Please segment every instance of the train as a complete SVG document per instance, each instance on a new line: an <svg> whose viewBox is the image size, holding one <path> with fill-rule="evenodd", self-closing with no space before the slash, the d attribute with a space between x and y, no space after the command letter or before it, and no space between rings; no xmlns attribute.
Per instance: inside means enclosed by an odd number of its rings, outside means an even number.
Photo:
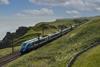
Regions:
<svg viewBox="0 0 100 67"><path fill-rule="evenodd" d="M72 30L75 26L74 24L73 26L65 28L65 29L57 31L57 32L50 34L47 36L43 37L39 37L28 40L22 43L21 46L20 53L23 54L24 54L31 51L32 50L37 48L41 46L45 43L47 43L60 37Z"/></svg>

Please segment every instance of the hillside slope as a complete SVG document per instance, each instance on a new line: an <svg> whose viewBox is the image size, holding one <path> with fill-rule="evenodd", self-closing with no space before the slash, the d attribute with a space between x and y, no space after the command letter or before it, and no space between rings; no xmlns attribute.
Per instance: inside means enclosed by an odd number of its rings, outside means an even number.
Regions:
<svg viewBox="0 0 100 67"><path fill-rule="evenodd" d="M46 26L45 30L46 28L45 35L46 35L50 33L52 33L58 30L58 26L61 25L69 26L70 25L78 23L76 22L78 21L81 21L79 23L88 21L86 17L85 19L81 20L79 19L75 19L78 20L76 21L74 19L62 19L51 22L41 22L35 25L36 26L28 27L20 27L16 30L17 31L12 33L8 32L7 33L5 37L4 37L2 41L0 41L0 49L3 48L11 47L11 46L13 40L13 44L14 46L18 46L23 42L27 40L32 39L32 38L37 36L37 33L41 33L42 35L42 29L45 25Z"/></svg>
<svg viewBox="0 0 100 67"><path fill-rule="evenodd" d="M79 56L75 62L72 66L73 67L96 67L100 66L100 43L99 46L96 47L91 49Z"/></svg>
<svg viewBox="0 0 100 67"><path fill-rule="evenodd" d="M97 17L92 20L84 24L83 24L71 32L64 36L44 46L37 50L31 52L27 54L12 62L5 66L8 67L66 67L66 65L70 59L73 55L81 50L82 50L87 47L91 45L91 44L97 42L95 41L100 41L100 17Z"/></svg>
<svg viewBox="0 0 100 67"><path fill-rule="evenodd" d="M59 25L63 25L67 27L73 24L79 24L84 23L89 20L91 19L88 18L80 18L76 19L57 19L56 21L50 22L41 22L35 25L36 26L28 27L20 27L16 30L17 31L12 33L8 32L2 41L0 41L0 48L3 48L1 49L0 50L1 51L3 52L1 54L0 52L0 57L4 56L8 54L12 53L11 45L12 45L16 48L19 48L17 50L21 49L20 48L21 43L27 40L31 39L35 37L37 37L37 33L42 33L42 29L45 25L46 30L45 28L44 35L46 35L52 33L56 31L58 31L59 28L58 27Z"/></svg>

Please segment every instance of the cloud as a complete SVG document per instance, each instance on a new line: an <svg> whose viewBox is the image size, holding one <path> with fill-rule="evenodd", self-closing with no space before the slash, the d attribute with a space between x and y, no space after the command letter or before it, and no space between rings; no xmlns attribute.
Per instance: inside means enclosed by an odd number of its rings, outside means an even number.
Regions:
<svg viewBox="0 0 100 67"><path fill-rule="evenodd" d="M75 18L80 17L80 12L76 10L67 10L66 13L69 17L71 17Z"/></svg>
<svg viewBox="0 0 100 67"><path fill-rule="evenodd" d="M61 5L67 1L65 0L28 0L32 3L36 3L38 4L47 5L56 6Z"/></svg>
<svg viewBox="0 0 100 67"><path fill-rule="evenodd" d="M97 7L100 7L100 0L28 0L32 3L42 5L56 6L60 6L68 8L71 7L69 8L76 9L82 11L87 11L96 10Z"/></svg>
<svg viewBox="0 0 100 67"><path fill-rule="evenodd" d="M67 0L65 4L65 7L69 7L73 9L76 9L82 11L92 11L96 10L97 7L100 7L100 0Z"/></svg>
<svg viewBox="0 0 100 67"><path fill-rule="evenodd" d="M37 17L46 16L50 16L54 15L54 13L52 9L42 8L41 9L35 10L23 10L22 12L15 14L18 16L26 16Z"/></svg>
<svg viewBox="0 0 100 67"><path fill-rule="evenodd" d="M80 5L78 4L82 5L83 3L83 1L81 0L29 0L29 2L36 4L43 5L56 6L63 6L72 4L75 5Z"/></svg>
<svg viewBox="0 0 100 67"><path fill-rule="evenodd" d="M99 7L95 9L98 11L100 11L100 7Z"/></svg>
<svg viewBox="0 0 100 67"><path fill-rule="evenodd" d="M73 10L69 11L66 11L67 14L79 14L79 11Z"/></svg>
<svg viewBox="0 0 100 67"><path fill-rule="evenodd" d="M0 40L5 36L6 32L15 32L18 27L23 26L33 26L38 23L41 22L46 22L55 21L56 19L56 17L25 17L13 16L9 16L11 17L7 16L2 17L4 16L0 16Z"/></svg>
<svg viewBox="0 0 100 67"><path fill-rule="evenodd" d="M2 4L8 5L10 3L9 0L0 0L0 5L4 5Z"/></svg>

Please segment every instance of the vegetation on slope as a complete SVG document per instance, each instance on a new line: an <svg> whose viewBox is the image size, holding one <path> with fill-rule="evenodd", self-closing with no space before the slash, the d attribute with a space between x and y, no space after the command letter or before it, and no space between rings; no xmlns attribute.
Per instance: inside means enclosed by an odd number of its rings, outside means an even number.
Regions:
<svg viewBox="0 0 100 67"><path fill-rule="evenodd" d="M32 27L20 27L16 30L17 31L12 33L8 32L7 33L3 40L1 41L0 42L0 48L6 48L11 47L12 42L13 40L13 45L15 46L19 46L22 42L33 38L33 37L37 37L37 33L39 33L43 35L47 35L48 34L54 32L58 30L58 26L61 25L68 26L72 24L76 24L79 20L80 22L79 23L88 21L88 20L86 17L85 19L81 18L84 20L76 19L78 21L76 21L73 19L63 19L57 20L53 22L41 22Z"/></svg>
<svg viewBox="0 0 100 67"><path fill-rule="evenodd" d="M7 48L3 49L0 49L0 58L7 55L12 53L12 48ZM15 50L13 51L18 51L20 48L20 46L18 46L14 48Z"/></svg>
<svg viewBox="0 0 100 67"><path fill-rule="evenodd" d="M85 18L81 18L77 19L59 19L53 22L41 22L37 24L33 27L29 27L29 29L27 33L20 37L16 39L15 39L14 43L15 41L15 45L19 45L24 41L31 39L35 37L37 37L37 33L40 33L42 35L47 35L51 33L53 33L57 31L58 31L59 28L57 28L61 25L63 25L67 27L73 24L79 24L87 22L89 19Z"/></svg>
<svg viewBox="0 0 100 67"><path fill-rule="evenodd" d="M81 50L82 50L87 47L91 45L91 43L93 43L99 40L100 40L100 17L96 18L82 25L76 29L64 36L44 46L38 49L27 54L12 62L5 67L66 67L66 65L70 59L73 55Z"/></svg>
<svg viewBox="0 0 100 67"><path fill-rule="evenodd" d="M58 30L59 26L61 26L62 25L67 27L73 24L76 24L78 22L79 25L80 23L88 21L88 19L86 18L82 20L80 19L60 19L53 22L41 22L32 27L20 27L16 30L17 31L12 33L8 32L7 34L3 40L4 41L0 41L0 48L4 48L5 49L0 49L0 53L1 51L0 56L1 57L11 53L11 48L12 50L11 45L14 45L15 49L17 46L20 46L22 42L23 42L27 40L31 39L38 36L36 35L39 34L39 33L46 36L46 35L54 32ZM44 33L43 31L44 28ZM78 21L75 21L76 20ZM45 34L42 34L43 33Z"/></svg>
<svg viewBox="0 0 100 67"><path fill-rule="evenodd" d="M100 66L100 45L96 47L91 49L79 56L75 62L72 67L96 67Z"/></svg>
<svg viewBox="0 0 100 67"><path fill-rule="evenodd" d="M41 22L35 25L36 26L28 27L23 27L23 26L18 28L16 31L17 32L9 33L11 32L7 32L6 36L4 37L2 41L0 41L0 48L6 48L11 47L12 43L13 40L13 45L16 46L20 45L22 42L30 39L34 37L37 37L37 33L43 34L43 30L44 30L45 34L44 32L44 35L46 35L50 33L52 33L58 30L58 26L61 25L69 26L69 25L77 23L75 20L75 23L73 19L59 19L61 20L57 20L53 22ZM82 22L81 20L80 24ZM83 19L86 20L88 19Z"/></svg>

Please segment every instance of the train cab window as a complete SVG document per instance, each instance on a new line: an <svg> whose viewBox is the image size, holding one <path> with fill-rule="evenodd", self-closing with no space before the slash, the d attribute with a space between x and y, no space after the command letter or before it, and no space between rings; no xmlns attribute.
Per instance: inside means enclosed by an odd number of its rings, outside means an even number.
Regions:
<svg viewBox="0 0 100 67"><path fill-rule="evenodd" d="M22 48L24 48L26 44L27 43L23 43L22 46Z"/></svg>
<svg viewBox="0 0 100 67"><path fill-rule="evenodd" d="M28 48L32 48L32 44L30 44L32 43L28 44Z"/></svg>

